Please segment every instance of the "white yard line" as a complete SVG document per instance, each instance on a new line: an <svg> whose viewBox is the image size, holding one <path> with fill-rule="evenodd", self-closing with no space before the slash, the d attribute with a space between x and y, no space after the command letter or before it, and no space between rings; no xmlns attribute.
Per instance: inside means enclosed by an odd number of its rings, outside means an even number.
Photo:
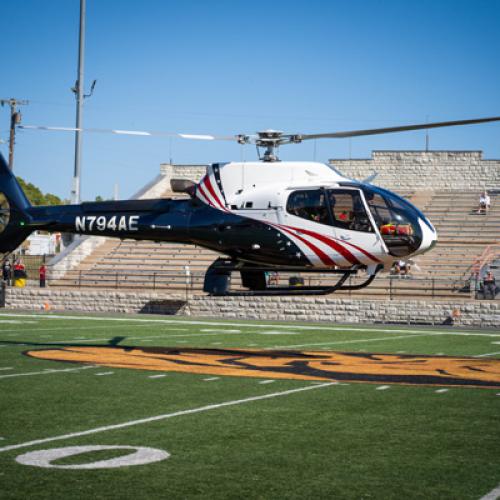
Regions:
<svg viewBox="0 0 500 500"><path fill-rule="evenodd" d="M27 376L44 375L56 373L69 372L76 371L93 368L98 368L92 365L93 366L85 366L76 368L62 369L47 369L43 371L37 372L32 372L18 373L6 375L0 375L0 379Z"/></svg>
<svg viewBox="0 0 500 500"><path fill-rule="evenodd" d="M480 499L481 500L498 500L496 499L500 498L500 485L498 485L495 489L491 491Z"/></svg>
<svg viewBox="0 0 500 500"><path fill-rule="evenodd" d="M384 385L376 387L376 390L386 390L390 388L391 387L387 385Z"/></svg>
<svg viewBox="0 0 500 500"><path fill-rule="evenodd" d="M289 348L304 347L313 346L332 345L341 344L360 343L380 341L401 339L412 338L417 338L424 337L427 335L407 335L403 336L395 336L379 338L371 339L359 339L353 340L339 341L316 343L300 344L290 345L274 346L274 348Z"/></svg>
<svg viewBox="0 0 500 500"><path fill-rule="evenodd" d="M174 412L112 425L99 427L83 431L45 438L12 445L0 448L0 453L50 442L63 440L105 432L164 420L176 417L200 413L207 411L244 404L252 402L280 397L302 392L323 388L335 385L331 383L326 383L319 385L309 385L305 387L278 392L236 400L213 404L191 409Z"/></svg>
<svg viewBox="0 0 500 500"><path fill-rule="evenodd" d="M473 357L478 358L491 356L498 355L500 354L500 352L494 352L492 353L487 353L473 356Z"/></svg>
<svg viewBox="0 0 500 500"><path fill-rule="evenodd" d="M363 328L347 326L334 326L275 324L240 323L193 320L160 319L130 318L102 317L80 316L50 315L31 313L32 314L0 313L0 317L26 317L44 319L53 319L70 320L75 319L93 321L110 321L134 323L154 323L165 324L188 325L235 327L277 329L319 330L336 331L349 331L372 332L395 333L420 333L430 335L474 336L496 337L500 337L500 333L483 333L479 331L459 331L432 329L421 330L413 329L404 329L372 328L369 326Z"/></svg>
<svg viewBox="0 0 500 500"><path fill-rule="evenodd" d="M107 341L109 343L110 337L105 338L96 338L80 340L74 339L62 339L60 340L52 339L45 342L36 342L42 346L56 347L67 346L72 346L76 343L83 343L102 342ZM216 336L221 334L205 333L201 333L170 335L167 333L163 335L147 336L141 336L125 337L124 340L139 340L148 341L154 339L160 339L194 337ZM28 344L17 344L16 342L15 346L24 345L30 345ZM7 345L3 343L0 347ZM120 347L119 343L116 347ZM145 324L140 326L146 326ZM235 333L230 335L236 335Z"/></svg>
<svg viewBox="0 0 500 500"><path fill-rule="evenodd" d="M17 329L0 329L0 333L11 332L16 332L20 334L32 334L43 331L62 331L67 330L71 331L80 330L91 330L102 329L119 328L123 328L123 325L115 325L93 326L85 326L77 327L70 325L64 327L41 328ZM128 325L131 327L149 327L150 325L139 324L141 325Z"/></svg>

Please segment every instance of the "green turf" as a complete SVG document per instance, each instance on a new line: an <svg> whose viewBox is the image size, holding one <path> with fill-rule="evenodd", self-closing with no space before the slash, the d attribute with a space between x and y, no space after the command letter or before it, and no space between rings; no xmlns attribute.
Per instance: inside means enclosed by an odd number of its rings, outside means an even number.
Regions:
<svg viewBox="0 0 500 500"><path fill-rule="evenodd" d="M168 372L161 378L148 378L161 372L102 367L35 375L48 369L73 369L80 365L29 358L21 354L26 350L47 348L52 343L92 345L107 345L112 339L120 345L184 347L361 351L367 352L437 354L463 356L490 355L485 358L500 357L500 331L461 331L432 328L373 327L314 324L201 320L194 324L192 319L163 322L161 317L121 316L127 321L114 321L108 317L92 319L53 318L49 316L0 316L0 499L60 499L269 498L478 499L500 485L500 390L456 387L437 394L438 387L391 385L387 390L378 390L381 384L320 385L309 381L277 379L264 385L259 378L214 376ZM159 448L171 454L169 459L153 464L98 470L47 469L19 464L14 458L27 452L80 445L126 445ZM2 451L5 447L131 421L271 394L277 396L136 425ZM53 463L61 466L121 457L125 452L114 449L65 458ZM283 395L279 393L302 388L307 390Z"/></svg>

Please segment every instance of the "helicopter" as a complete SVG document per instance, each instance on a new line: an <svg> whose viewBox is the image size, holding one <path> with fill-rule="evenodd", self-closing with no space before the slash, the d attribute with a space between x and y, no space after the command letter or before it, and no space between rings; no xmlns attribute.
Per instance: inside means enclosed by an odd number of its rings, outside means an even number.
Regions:
<svg viewBox="0 0 500 500"><path fill-rule="evenodd" d="M430 250L437 242L437 232L426 216L407 200L393 192L370 183L347 178L330 165L304 161L280 161L277 153L280 146L315 139L333 139L499 121L500 117L483 118L341 132L310 134L288 134L274 130L265 130L252 135L219 136L137 131L90 129L86 131L139 135L173 135L187 139L210 140L230 140L242 144L255 144L260 161L217 163L209 165L205 175L198 183L185 179L171 179L173 192L188 194L182 199L171 198L93 202L56 206L32 206L0 154L0 256L13 251L35 230L153 241L194 244L223 254L206 269L203 291L211 295L320 295L342 290L356 290L368 286L382 269L389 269L395 260L406 259ZM274 272L328 273L337 278L333 285L285 286L269 286L267 276ZM243 291L232 291L230 285L232 272L240 272ZM75 131L81 128L21 126L25 128ZM346 284L347 278L359 274L363 277L361 282Z"/></svg>

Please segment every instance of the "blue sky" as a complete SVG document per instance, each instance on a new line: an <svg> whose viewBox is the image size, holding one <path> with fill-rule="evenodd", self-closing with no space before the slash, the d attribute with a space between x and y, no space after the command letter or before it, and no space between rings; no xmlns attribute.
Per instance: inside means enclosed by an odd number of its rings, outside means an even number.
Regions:
<svg viewBox="0 0 500 500"><path fill-rule="evenodd" d="M402 124L500 115L500 35L500 0L390 0L310 1L142 0L87 0L85 77L86 89L97 78L94 96L86 101L83 118L85 127L148 130L228 135L272 128L292 133L326 132ZM31 103L23 108L23 124L74 126L76 101L69 89L76 83L79 0L3 0L0 9L0 27L2 34L2 63L0 97L28 99ZM114 183L119 183L121 197L127 197L158 173L160 162L201 163L255 158L254 147L221 142L199 142L174 139L87 134L83 138L82 198L112 197ZM15 172L45 190L69 198L73 173L74 136L69 132L18 131ZM424 131L342 140L326 140L282 147L281 158L326 161L330 158L369 157L373 149L422 149L426 143ZM435 130L430 132L431 149L483 149L485 158L500 158L500 123ZM8 140L9 108L0 108L0 139ZM6 157L8 145L2 144L0 150Z"/></svg>

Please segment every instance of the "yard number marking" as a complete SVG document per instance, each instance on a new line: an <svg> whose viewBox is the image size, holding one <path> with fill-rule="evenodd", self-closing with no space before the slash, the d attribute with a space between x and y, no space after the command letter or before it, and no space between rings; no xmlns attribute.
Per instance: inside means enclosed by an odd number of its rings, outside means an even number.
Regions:
<svg viewBox="0 0 500 500"><path fill-rule="evenodd" d="M142 465L157 462L169 458L170 454L162 450L148 447L122 446L111 446L96 445L92 446L75 446L36 451L17 456L16 461L21 464L47 468L70 469L96 469L115 468L134 465ZM53 463L54 461L73 456L101 450L136 450L128 455L110 459L84 463L67 465L58 465Z"/></svg>

